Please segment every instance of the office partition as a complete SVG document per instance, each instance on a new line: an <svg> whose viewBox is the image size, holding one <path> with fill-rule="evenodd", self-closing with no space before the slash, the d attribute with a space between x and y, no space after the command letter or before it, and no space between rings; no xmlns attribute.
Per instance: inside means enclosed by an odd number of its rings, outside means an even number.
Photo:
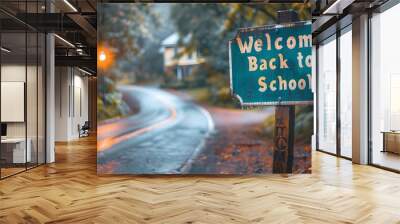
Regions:
<svg viewBox="0 0 400 224"><path fill-rule="evenodd" d="M45 34L38 30L17 19L12 14L7 13L6 9L12 9L16 11L19 17L32 13L39 13L45 9L42 8L44 1L15 1L13 2L1 2L2 11L0 13L2 20L13 21L12 27L6 23L0 23L0 45L1 49L0 64L0 96L0 119L2 126L2 135L0 147L0 179L5 178L45 163L45 82Z"/></svg>

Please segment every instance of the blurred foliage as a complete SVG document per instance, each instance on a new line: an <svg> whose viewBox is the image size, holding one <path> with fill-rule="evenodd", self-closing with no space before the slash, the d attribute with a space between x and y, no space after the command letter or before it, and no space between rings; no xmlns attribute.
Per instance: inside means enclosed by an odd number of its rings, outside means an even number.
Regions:
<svg viewBox="0 0 400 224"><path fill-rule="evenodd" d="M147 41L153 39L151 23L158 23L156 17L150 7L146 4L103 4L100 10L99 23L101 27L101 31L99 35L99 39L100 43L104 43L113 48L117 53L117 59L120 59L128 55L137 55L143 51L143 47Z"/></svg>
<svg viewBox="0 0 400 224"><path fill-rule="evenodd" d="M106 71L100 71L101 84L99 86L98 106L99 110L98 118L101 120L118 117L126 115L128 108L122 99L115 87L117 83L124 84L132 84L139 81L143 81L154 80L154 77L158 78L163 65L161 52L159 52L160 40L153 32L159 24L158 18L147 4L102 4L99 13L99 25L102 29L99 33L99 44L109 49L113 52L115 62L111 68Z"/></svg>
<svg viewBox="0 0 400 224"><path fill-rule="evenodd" d="M113 69L119 72L113 72L117 76L121 73L129 74L134 82L147 82L150 80L157 80L161 78L163 67L163 56L160 50L161 46L161 42L168 34L167 28L163 24L163 29L160 29L161 23L160 15L157 11L154 4L141 4L123 3L115 4L111 3L109 4L103 4L100 11L99 22L101 29L99 37L99 43L111 48L115 55L116 59L116 63Z"/></svg>
<svg viewBox="0 0 400 224"><path fill-rule="evenodd" d="M282 4L204 3L166 4L146 3L136 3L102 4L99 11L99 42L112 50L115 55L115 65L108 71L100 71L101 75L109 77L109 86L114 86L118 83L131 84L161 83L161 87L181 89L202 88L207 88L207 102L211 104L229 107L238 106L237 101L231 97L229 87L229 62L228 41L234 38L238 29L244 27L268 25L277 23L277 10L294 9L299 15L300 20L311 20L310 8L313 1L305 3ZM164 39L175 32L179 34L180 38L178 42L179 47L184 49L183 53L190 53L197 52L205 61L181 81L177 81L176 74L172 73L164 73L162 48L161 44ZM109 97L105 95L100 98L99 106L104 105L118 105L119 97ZM109 109L113 111L119 111L118 107ZM115 102L105 102L106 99ZM106 92L103 94L110 94L113 92ZM104 91L110 91L107 87ZM124 114L120 110L118 114Z"/></svg>
<svg viewBox="0 0 400 224"><path fill-rule="evenodd" d="M211 95L210 101L214 101L217 97L225 101L220 104L226 105L225 96L222 97L221 92L227 93L226 88L229 87L229 62L228 41L234 38L238 29L244 27L259 26L273 24L277 23L277 10L294 9L299 15L299 20L311 20L311 14L310 8L312 3L276 4L234 4L230 3L218 4L174 4L171 9L171 18L181 38L179 42L180 46L184 48L186 53L190 53L196 50L205 60L205 64L202 64L195 75L203 77L207 81L205 82L210 89ZM230 106L234 105L232 98ZM190 37L188 41L185 38Z"/></svg>
<svg viewBox="0 0 400 224"><path fill-rule="evenodd" d="M296 137L295 135L296 140L302 141L306 144L311 144L311 137L313 134L313 115L314 117L313 110L313 106L311 105L305 105L307 106L301 105L303 106L296 106L296 118L295 129Z"/></svg>
<svg viewBox="0 0 400 224"><path fill-rule="evenodd" d="M274 138L275 126L275 116L270 116L266 118L262 124L262 131L261 131L263 135L270 139L272 139Z"/></svg>
<svg viewBox="0 0 400 224"><path fill-rule="evenodd" d="M301 141L306 144L311 144L311 137L313 133L313 105L301 105L299 106L295 106L295 134L296 141ZM261 133L268 138L273 138L275 130L275 116L269 116L263 121Z"/></svg>
<svg viewBox="0 0 400 224"><path fill-rule="evenodd" d="M191 4L174 4L171 9L171 18L181 38L180 45L186 49L186 52L198 51L202 57L205 57L207 65L206 68L209 72L216 72L225 75L229 69L228 52L228 41L233 38L239 28L275 24L278 10L292 9L298 12L300 20L307 20L311 19L311 14L310 9L311 3L279 4L241 4L237 3L211 4L202 4L195 3ZM189 41L182 41L186 37L190 37Z"/></svg>
<svg viewBox="0 0 400 224"><path fill-rule="evenodd" d="M111 118L115 118L122 117L129 114L130 110L126 103L122 100L122 96L115 88L114 82L108 77L104 76L99 76L98 78L99 86L97 100L98 113L98 117L99 121L103 121Z"/></svg>
<svg viewBox="0 0 400 224"><path fill-rule="evenodd" d="M231 92L229 87L224 87L219 89L213 88L201 87L197 87L199 88L192 88L185 90L193 99L194 100L200 103L229 108L239 107L239 102L231 97Z"/></svg>

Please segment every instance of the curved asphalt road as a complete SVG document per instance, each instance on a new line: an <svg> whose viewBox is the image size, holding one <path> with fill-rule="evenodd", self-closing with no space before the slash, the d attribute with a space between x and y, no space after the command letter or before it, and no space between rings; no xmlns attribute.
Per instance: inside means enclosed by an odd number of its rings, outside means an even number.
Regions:
<svg viewBox="0 0 400 224"><path fill-rule="evenodd" d="M99 126L98 131L98 160L99 172L103 173L122 174L167 174L186 173L190 166L192 161L202 149L206 138L209 133L214 127L211 117L207 111L192 102L185 101L178 97L160 89L132 86L122 86L118 89L124 96L125 101L129 104L134 104L139 105L139 112L133 116L108 122Z"/></svg>

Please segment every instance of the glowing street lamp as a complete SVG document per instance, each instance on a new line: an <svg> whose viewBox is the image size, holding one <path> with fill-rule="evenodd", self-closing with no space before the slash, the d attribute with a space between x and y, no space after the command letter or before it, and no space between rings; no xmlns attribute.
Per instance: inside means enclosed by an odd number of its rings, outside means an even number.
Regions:
<svg viewBox="0 0 400 224"><path fill-rule="evenodd" d="M110 67L111 64L112 66L113 60L113 53L107 48L103 46L99 46L98 49L98 67L101 69L106 69Z"/></svg>
<svg viewBox="0 0 400 224"><path fill-rule="evenodd" d="M107 59L106 55L104 51L101 51L99 55L99 60L103 62L104 61Z"/></svg>

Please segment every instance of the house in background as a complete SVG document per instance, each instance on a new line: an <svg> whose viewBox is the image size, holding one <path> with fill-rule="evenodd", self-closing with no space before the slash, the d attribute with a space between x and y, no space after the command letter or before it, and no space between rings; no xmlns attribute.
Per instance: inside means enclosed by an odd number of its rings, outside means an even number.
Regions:
<svg viewBox="0 0 400 224"><path fill-rule="evenodd" d="M168 74L172 73L176 75L177 80L181 81L187 76L191 74L195 68L204 62L204 58L199 57L196 50L191 53L184 53L184 49L178 46L179 37L179 33L173 33L162 41L162 46L161 50L163 54L164 64L164 72ZM187 39L189 38L184 38Z"/></svg>

